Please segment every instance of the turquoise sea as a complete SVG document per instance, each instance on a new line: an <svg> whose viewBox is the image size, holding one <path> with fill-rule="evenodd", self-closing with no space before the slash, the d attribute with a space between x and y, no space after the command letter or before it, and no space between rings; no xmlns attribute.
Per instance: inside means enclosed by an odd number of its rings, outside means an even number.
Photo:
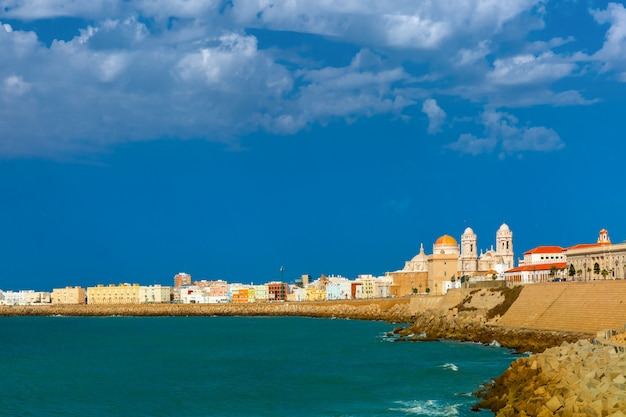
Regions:
<svg viewBox="0 0 626 417"><path fill-rule="evenodd" d="M0 317L0 416L175 416L179 417L240 416L489 416L490 412L470 412L477 399L469 395L481 384L502 373L515 358L508 350L474 344L448 342L392 343L384 335L394 327L384 322L278 317Z"/></svg>

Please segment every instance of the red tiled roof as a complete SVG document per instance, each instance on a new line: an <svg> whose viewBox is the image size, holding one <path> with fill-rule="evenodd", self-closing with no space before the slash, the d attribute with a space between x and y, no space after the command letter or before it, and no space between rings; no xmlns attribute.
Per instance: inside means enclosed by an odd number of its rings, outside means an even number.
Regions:
<svg viewBox="0 0 626 417"><path fill-rule="evenodd" d="M504 272L506 273L510 273L526 271L539 271L550 270L554 265L558 269L563 269L567 267L567 262L558 262L556 263L549 263L537 264L525 265L510 269Z"/></svg>
<svg viewBox="0 0 626 417"><path fill-rule="evenodd" d="M589 244L578 244L567 248L564 250L581 249L595 247L602 245L599 243L591 243Z"/></svg>
<svg viewBox="0 0 626 417"><path fill-rule="evenodd" d="M541 253L562 253L564 249L562 247L558 246L539 246L524 253L524 255L528 254Z"/></svg>

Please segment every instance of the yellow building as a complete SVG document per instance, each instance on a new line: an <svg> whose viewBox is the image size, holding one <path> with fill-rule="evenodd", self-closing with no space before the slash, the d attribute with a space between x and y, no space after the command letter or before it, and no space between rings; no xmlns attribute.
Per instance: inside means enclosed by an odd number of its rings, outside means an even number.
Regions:
<svg viewBox="0 0 626 417"><path fill-rule="evenodd" d="M306 300L309 301L325 301L326 299L326 292L325 288L321 288L316 286L310 286L306 288Z"/></svg>
<svg viewBox="0 0 626 417"><path fill-rule="evenodd" d="M137 284L122 284L118 285L110 284L107 286L100 284L97 287L87 287L87 294L88 304L136 304L140 302L140 286Z"/></svg>
<svg viewBox="0 0 626 417"><path fill-rule="evenodd" d="M78 286L74 287L68 286L64 288L53 289L52 294L52 304L85 304L86 297L86 293L85 289Z"/></svg>
<svg viewBox="0 0 626 417"><path fill-rule="evenodd" d="M172 297L171 287L167 286L162 286L157 284L150 286L141 286L139 292L139 302L144 303L169 303Z"/></svg>
<svg viewBox="0 0 626 417"><path fill-rule="evenodd" d="M449 282L455 282L456 278L459 255L459 247L456 240L452 237L448 235L444 235L437 239L433 247L433 254L428 257L428 287L431 294L440 295L446 291L445 286Z"/></svg>

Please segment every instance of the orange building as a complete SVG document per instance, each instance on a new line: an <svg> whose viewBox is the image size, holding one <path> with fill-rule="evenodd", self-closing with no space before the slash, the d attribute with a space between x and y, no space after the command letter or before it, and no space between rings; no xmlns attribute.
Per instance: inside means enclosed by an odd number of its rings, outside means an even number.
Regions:
<svg viewBox="0 0 626 417"><path fill-rule="evenodd" d="M183 272L180 272L174 276L174 286L175 288L179 288L185 285L191 285L192 281L191 275Z"/></svg>
<svg viewBox="0 0 626 417"><path fill-rule="evenodd" d="M232 302L235 303L248 303L249 301L249 292L248 288L238 288L238 289L232 291Z"/></svg>
<svg viewBox="0 0 626 417"><path fill-rule="evenodd" d="M268 285L268 301L285 301L287 297L288 288L286 283L278 282L269 282Z"/></svg>

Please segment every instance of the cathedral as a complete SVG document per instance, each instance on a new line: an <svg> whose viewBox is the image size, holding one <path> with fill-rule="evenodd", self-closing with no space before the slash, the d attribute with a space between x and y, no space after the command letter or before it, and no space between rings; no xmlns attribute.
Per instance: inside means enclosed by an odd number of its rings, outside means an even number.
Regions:
<svg viewBox="0 0 626 417"><path fill-rule="evenodd" d="M491 249L479 252L477 244L477 236L469 226L461 236L460 246L456 239L448 235L443 235L434 242L432 255L427 255L422 244L419 253L409 261L406 261L403 270L387 273L392 276L396 285L395 294L399 296L414 293L432 293L437 295L444 294L450 288L459 287L462 278L481 276L500 275L506 270L514 267L513 234L507 224L502 224L495 234L495 250L492 244Z"/></svg>

